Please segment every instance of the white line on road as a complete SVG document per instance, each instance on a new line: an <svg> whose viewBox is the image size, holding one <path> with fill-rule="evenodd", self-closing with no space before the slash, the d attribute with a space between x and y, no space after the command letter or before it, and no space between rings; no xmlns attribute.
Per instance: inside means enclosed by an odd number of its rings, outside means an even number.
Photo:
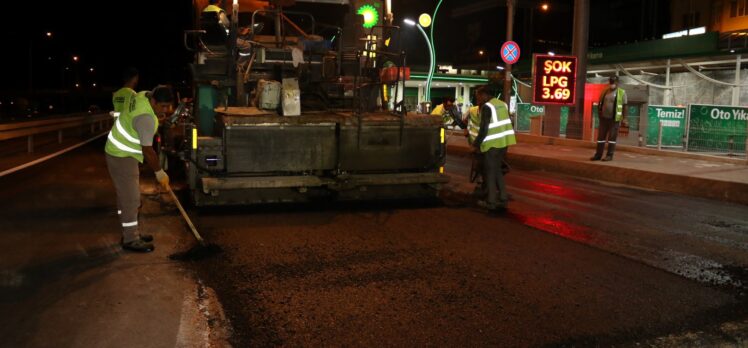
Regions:
<svg viewBox="0 0 748 348"><path fill-rule="evenodd" d="M0 177L3 177L43 162L78 148L91 142L109 133L105 132L92 138L78 144L69 147L51 154L27 163L4 171L0 172Z"/></svg>

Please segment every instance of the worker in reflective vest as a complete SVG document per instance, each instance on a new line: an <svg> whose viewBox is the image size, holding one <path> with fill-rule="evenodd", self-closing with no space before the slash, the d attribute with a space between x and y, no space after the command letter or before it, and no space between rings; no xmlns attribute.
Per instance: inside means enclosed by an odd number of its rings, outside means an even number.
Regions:
<svg viewBox="0 0 748 348"><path fill-rule="evenodd" d="M483 164L483 154L478 150L472 151L472 158L470 178L470 182L476 184L473 192L473 196L480 199L484 199L486 189L485 191L483 176L484 167ZM463 118L463 123L467 124L467 129L465 130L468 141L468 145L471 147L478 135L480 127L480 106L471 106Z"/></svg>
<svg viewBox="0 0 748 348"><path fill-rule="evenodd" d="M139 233L138 224L138 211L140 204L139 164L145 162L154 172L158 181L165 189L169 189L169 176L161 169L157 155L153 148L153 141L158 125L158 119L156 113L162 114L168 111L173 101L173 95L170 89L164 86L160 86L151 91L138 93L135 97L131 99L125 112L118 117L108 136L105 148L107 166L116 191L119 218L122 228L122 245L124 249L139 252L149 252L154 250L153 236Z"/></svg>
<svg viewBox="0 0 748 348"><path fill-rule="evenodd" d="M510 119L507 105L493 96L488 87L482 86L476 90L477 102L481 105L480 114L480 126L478 134L472 145L484 155L484 178L487 196L485 201L479 201L478 205L491 211L502 211L506 209L508 204L508 198L502 170L502 166L509 146L516 144L515 133Z"/></svg>
<svg viewBox="0 0 748 348"><path fill-rule="evenodd" d="M130 99L136 95L135 89L137 86L139 78L139 73L137 69L133 68L128 68L123 73L123 80L124 86L113 94L113 105L114 117L118 117L124 113L126 106L129 106Z"/></svg>
<svg viewBox="0 0 748 348"><path fill-rule="evenodd" d="M610 86L601 93L598 105L598 112L599 122L596 154L590 159L593 161L612 161L616 146L619 129L624 116L624 109L627 102L627 96L624 90L618 86L618 76L613 76L609 78ZM608 144L608 150L605 158L602 158L606 143Z"/></svg>
<svg viewBox="0 0 748 348"><path fill-rule="evenodd" d="M469 145L473 144L478 134L480 127L480 119L479 110L480 110L479 106L473 106L468 109L466 120L467 126L467 133Z"/></svg>
<svg viewBox="0 0 748 348"><path fill-rule="evenodd" d="M209 0L209 5L203 9L202 14L203 20L207 20L209 17L211 21L214 17L216 19L218 24L228 33L230 25L230 22L225 12L222 8L217 5L220 0Z"/></svg>
<svg viewBox="0 0 748 348"><path fill-rule="evenodd" d="M430 115L442 116L442 118L444 127L446 128L450 126L456 125L464 129L465 125L462 120L455 104L454 98L450 97L444 97L443 103L434 108Z"/></svg>

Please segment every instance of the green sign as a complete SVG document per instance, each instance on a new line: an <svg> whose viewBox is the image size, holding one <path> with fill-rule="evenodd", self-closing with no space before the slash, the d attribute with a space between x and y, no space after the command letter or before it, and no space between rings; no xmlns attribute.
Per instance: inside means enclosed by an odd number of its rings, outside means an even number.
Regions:
<svg viewBox="0 0 748 348"><path fill-rule="evenodd" d="M657 145L659 136L659 128L662 124L662 146L682 146L682 140L686 126L686 108L682 107L666 106L650 105L648 109L647 145Z"/></svg>
<svg viewBox="0 0 748 348"><path fill-rule="evenodd" d="M516 130L520 132L529 132L531 127L531 117L543 116L545 113L545 107L541 105L535 105L528 103L517 103L517 119Z"/></svg>
<svg viewBox="0 0 748 348"><path fill-rule="evenodd" d="M567 129L569 116L570 112L570 108L568 106L564 106L560 108L560 134L565 136Z"/></svg>
<svg viewBox="0 0 748 348"><path fill-rule="evenodd" d="M377 25L379 21L379 13L377 9L371 5L367 4L362 6L358 9L357 14L364 17L363 28L370 29Z"/></svg>
<svg viewBox="0 0 748 348"><path fill-rule="evenodd" d="M630 130L635 131L640 131L640 109L639 105L627 105L627 111L626 116Z"/></svg>
<svg viewBox="0 0 748 348"><path fill-rule="evenodd" d="M740 153L745 151L746 132L748 121L748 108L744 107L730 106L702 105L693 104L689 106L689 112L688 149L692 151L721 152L729 152Z"/></svg>

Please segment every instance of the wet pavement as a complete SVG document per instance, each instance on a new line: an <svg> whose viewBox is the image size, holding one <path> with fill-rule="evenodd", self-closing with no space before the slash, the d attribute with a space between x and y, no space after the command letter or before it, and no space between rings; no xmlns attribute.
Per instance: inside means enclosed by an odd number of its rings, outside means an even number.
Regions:
<svg viewBox="0 0 748 348"><path fill-rule="evenodd" d="M207 285L215 288L232 322L236 346L351 346L355 345L414 346L527 346L664 345L745 343L748 326L748 303L745 296L748 208L744 206L584 181L549 174L514 171L509 177L510 192L515 196L508 214L502 217L489 216L473 207L468 193L473 189L467 181L468 158L449 157L447 169L453 181L445 191L443 204L413 203L343 204L320 206L281 206L213 209L194 212L204 235L227 250L219 257L191 264ZM720 327L731 321L738 328L726 334ZM689 336L696 329L697 341L679 341L681 335ZM672 333L674 341L660 339Z"/></svg>

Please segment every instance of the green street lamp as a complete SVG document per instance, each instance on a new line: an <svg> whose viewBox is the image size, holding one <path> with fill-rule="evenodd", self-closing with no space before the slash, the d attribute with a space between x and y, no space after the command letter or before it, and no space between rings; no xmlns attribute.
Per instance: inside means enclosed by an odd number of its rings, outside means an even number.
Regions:
<svg viewBox="0 0 748 348"><path fill-rule="evenodd" d="M404 19L404 23L410 26L414 26L418 28L421 33L426 41L427 45L429 49L429 55L430 59L429 72L427 79L426 88L424 92L426 101L431 103L431 97L430 93L431 89L431 85L433 78L433 73L435 66L435 58L431 42L423 27L420 23L426 23L430 24L430 18L427 22L424 17L429 15L425 14L420 17L418 23L411 19Z"/></svg>

